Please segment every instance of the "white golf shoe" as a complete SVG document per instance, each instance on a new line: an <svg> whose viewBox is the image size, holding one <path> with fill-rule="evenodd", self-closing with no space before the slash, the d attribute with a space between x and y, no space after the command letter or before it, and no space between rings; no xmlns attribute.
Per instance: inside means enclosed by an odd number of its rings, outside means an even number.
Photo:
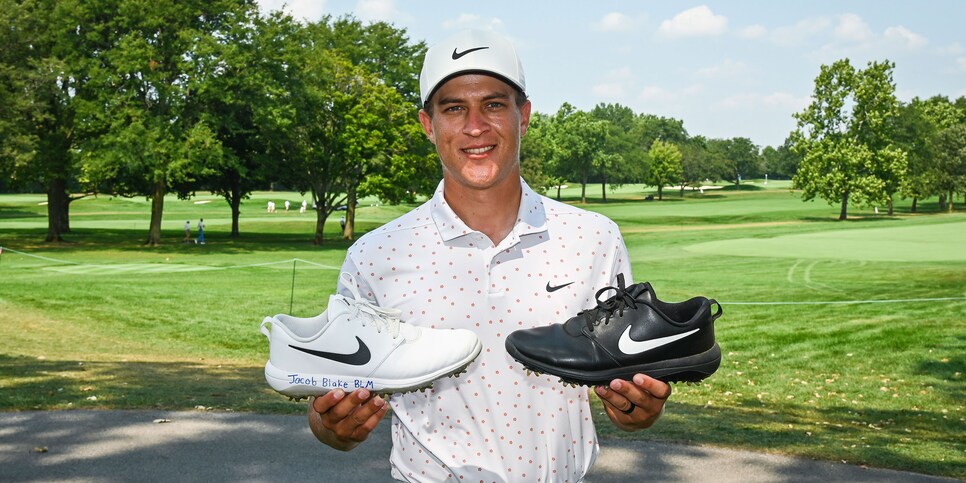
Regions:
<svg viewBox="0 0 966 483"><path fill-rule="evenodd" d="M482 345L475 333L462 329L435 329L412 326L401 321L399 310L376 307L361 296L351 275L343 272L342 277L348 277L346 285L353 292L353 299L337 294L331 296L326 310L316 317L300 318L283 314L264 318L260 329L269 339L270 357L265 369L265 377L270 386L281 394L296 398L321 395L339 387L349 392L362 387L380 395L429 388L435 380L460 373L481 353Z"/></svg>

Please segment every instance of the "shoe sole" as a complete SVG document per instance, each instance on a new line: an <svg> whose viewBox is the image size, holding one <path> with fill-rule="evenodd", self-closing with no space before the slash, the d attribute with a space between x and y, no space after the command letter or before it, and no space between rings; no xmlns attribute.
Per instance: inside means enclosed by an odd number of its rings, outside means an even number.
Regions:
<svg viewBox="0 0 966 483"><path fill-rule="evenodd" d="M720 348L716 342L712 348L702 353L682 358L674 359L646 364L626 366L600 371L584 371L560 368L537 361L532 360L524 356L514 347L508 345L507 349L511 356L529 370L538 374L548 374L559 377L563 383L575 385L589 386L606 385L615 379L631 380L639 372L667 383L697 383L711 376L720 367L721 357Z"/></svg>
<svg viewBox="0 0 966 483"><path fill-rule="evenodd" d="M435 372L419 377L399 380L383 379L327 374L315 374L281 370L268 362L265 367L265 377L270 387L281 394L297 400L311 396L320 396L336 389L342 389L349 392L359 389L366 389L383 397L396 393L406 393L430 388L435 381L447 377L459 377L481 352L482 344L478 341L472 353L462 360Z"/></svg>

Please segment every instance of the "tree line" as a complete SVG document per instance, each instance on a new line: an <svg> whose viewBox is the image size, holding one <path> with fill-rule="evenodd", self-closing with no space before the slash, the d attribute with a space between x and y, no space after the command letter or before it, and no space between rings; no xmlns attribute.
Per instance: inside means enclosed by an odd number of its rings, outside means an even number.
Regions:
<svg viewBox="0 0 966 483"><path fill-rule="evenodd" d="M146 244L159 245L166 193L186 200L201 190L221 195L232 209L231 237L238 237L241 204L251 193L276 183L309 195L316 215L315 244L322 244L324 222L339 206L347 206L344 238L353 238L356 199L372 195L388 203L408 202L432 193L440 176L439 158L418 124L418 74L426 43L410 39L405 30L383 22L364 24L348 16L301 23L280 12L261 14L252 0L0 0L0 190L41 190L47 193L48 241L60 241L70 230L70 203L80 197L101 194L148 197L152 204ZM565 182L580 182L584 202L589 185L599 184L605 202L608 188L634 182L656 186L661 199L667 185L683 191L709 181L727 180L738 186L743 178L791 178L805 196L876 204L897 195L919 199L938 194L952 206L953 194L963 192L964 98L951 102L939 97L903 105L895 100L889 62L858 72L844 61L821 70L812 106L797 115L799 125L782 146L761 148L747 138L715 139L689 135L680 120L633 112L620 104L601 104L586 112L565 103L555 114L535 113L521 147L521 170L529 185L550 195Z"/></svg>

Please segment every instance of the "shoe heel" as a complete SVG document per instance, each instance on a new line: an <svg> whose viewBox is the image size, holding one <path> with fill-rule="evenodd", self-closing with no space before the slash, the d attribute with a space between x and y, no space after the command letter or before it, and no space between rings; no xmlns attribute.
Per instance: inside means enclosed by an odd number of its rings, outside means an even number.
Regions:
<svg viewBox="0 0 966 483"><path fill-rule="evenodd" d="M681 364L676 366L671 373L661 376L656 376L656 378L665 382L676 382L697 383L709 377L715 373L720 366L721 360L721 354L719 345L716 342L713 347L703 353L699 354L680 360Z"/></svg>

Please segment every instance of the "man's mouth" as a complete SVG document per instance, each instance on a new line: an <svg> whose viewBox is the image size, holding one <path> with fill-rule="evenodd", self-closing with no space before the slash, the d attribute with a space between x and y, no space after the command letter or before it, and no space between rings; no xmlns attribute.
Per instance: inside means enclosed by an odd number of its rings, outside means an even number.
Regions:
<svg viewBox="0 0 966 483"><path fill-rule="evenodd" d="M478 155L483 154L495 148L495 146L491 145L483 147L475 148L466 148L462 150L467 154Z"/></svg>

